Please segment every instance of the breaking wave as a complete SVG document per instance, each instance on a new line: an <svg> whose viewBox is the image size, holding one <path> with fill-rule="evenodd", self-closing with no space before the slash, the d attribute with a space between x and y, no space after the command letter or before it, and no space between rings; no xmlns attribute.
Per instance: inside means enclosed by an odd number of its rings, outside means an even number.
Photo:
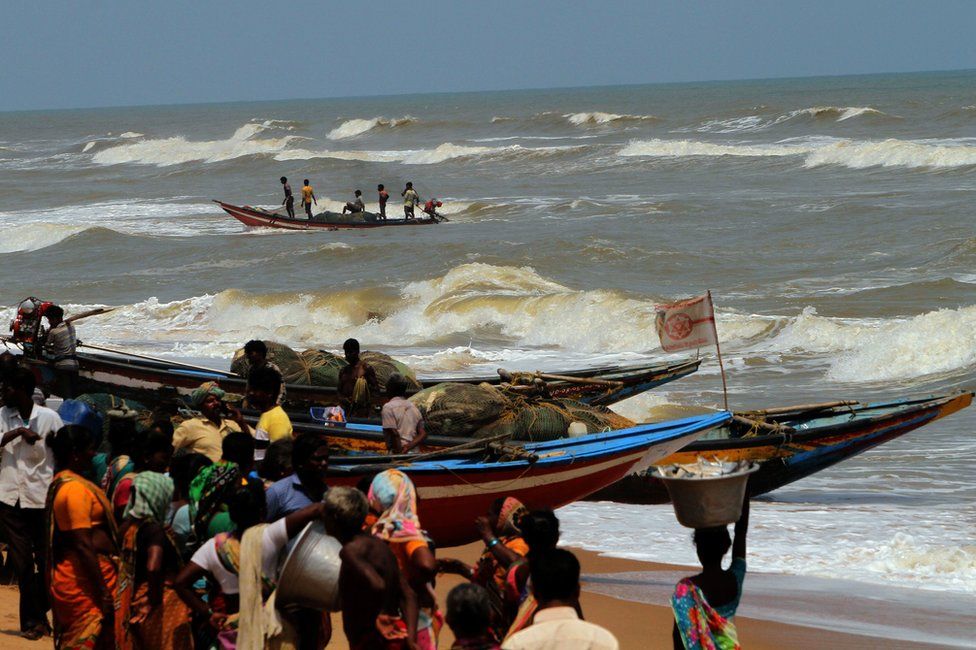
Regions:
<svg viewBox="0 0 976 650"><path fill-rule="evenodd" d="M907 318L862 320L823 317L809 307L785 326L766 349L826 355L829 360L828 379L849 382L903 380L928 375L950 373L976 366L976 305L954 309L942 309Z"/></svg>
<svg viewBox="0 0 976 650"><path fill-rule="evenodd" d="M495 147L459 145L448 142L431 149L407 150L380 150L376 151L366 150L313 150L301 148L284 150L274 156L277 161L328 158L340 160L377 162L395 162L411 165L438 164L449 160L463 158L507 157L519 158L545 156L573 149L573 147L554 146L550 147L525 147L518 145Z"/></svg>
<svg viewBox="0 0 976 650"><path fill-rule="evenodd" d="M194 356L226 357L244 340L257 337L278 340L296 347L339 346L347 337L356 337L368 345L424 346L442 349L460 346L545 351L568 358L572 355L621 355L661 353L654 326L656 306L662 299L655 296L637 296L614 290L578 290L546 278L531 268L470 263L456 267L442 276L406 284L400 288L384 287L318 292L258 294L232 290L162 304L154 298L118 310L105 321L101 335L116 343L173 342L172 353L184 352L192 345ZM757 315L720 310L717 320L719 337L730 359L793 355L819 359L828 380L856 383L901 380L962 371L976 367L976 306L932 311L910 318L859 320L819 316L811 307L796 316ZM464 354L444 356L441 369L435 354L425 366L432 370L456 370L466 362L479 363L477 356Z"/></svg>
<svg viewBox="0 0 976 650"><path fill-rule="evenodd" d="M894 167L943 169L976 165L976 147L964 140L932 141L915 141L892 139L872 141L825 138L811 139L790 139L772 143L717 143L689 140L633 140L618 152L620 156L651 157L768 157L805 156L803 166L807 168L835 165L856 169L875 167Z"/></svg>
<svg viewBox="0 0 976 650"><path fill-rule="evenodd" d="M801 119L816 120L833 120L837 123L860 117L867 117L899 119L875 108L851 106L846 107L830 106L816 106L791 111L776 117L765 117L761 115L753 115L724 119L708 120L693 130L703 132L726 133L761 131L780 124Z"/></svg>
<svg viewBox="0 0 976 650"><path fill-rule="evenodd" d="M284 128L267 120L265 123L249 123L237 129L232 136L224 140L191 141L181 136L146 140L114 146L97 152L92 157L93 162L103 165L132 164L154 165L162 167L192 162L202 162L211 163L229 160L244 156L263 154L274 154L284 150L297 137L292 135L272 138L258 138L257 136L269 130Z"/></svg>
<svg viewBox="0 0 976 650"><path fill-rule="evenodd" d="M855 169L859 169L878 166L883 167L928 168L951 168L976 165L976 146L959 143L943 143L888 139L881 141L858 141L842 140L816 149L807 156L804 166L809 168L825 165L840 165Z"/></svg>
<svg viewBox="0 0 976 650"><path fill-rule="evenodd" d="M660 118L650 115L641 115L617 114L602 112L581 112L562 115L571 123L576 126L597 125L604 125L616 122L627 122L658 121Z"/></svg>
<svg viewBox="0 0 976 650"><path fill-rule="evenodd" d="M53 223L12 225L4 227L4 237L0 239L0 254L28 251L35 251L51 246L88 229L88 226L82 226Z"/></svg>
<svg viewBox="0 0 976 650"><path fill-rule="evenodd" d="M394 128L418 122L416 118L409 116L403 116L405 117L388 119L383 117L378 117L370 119L352 119L344 121L341 125L331 130L327 135L328 139L337 140L351 138L361 135L375 128L380 127Z"/></svg>
<svg viewBox="0 0 976 650"><path fill-rule="evenodd" d="M776 157L801 155L810 151L809 147L800 145L778 144L720 144L688 140L669 140L653 139L651 140L634 140L620 150L617 155L631 157L685 157L694 156L717 157L725 156L748 157Z"/></svg>

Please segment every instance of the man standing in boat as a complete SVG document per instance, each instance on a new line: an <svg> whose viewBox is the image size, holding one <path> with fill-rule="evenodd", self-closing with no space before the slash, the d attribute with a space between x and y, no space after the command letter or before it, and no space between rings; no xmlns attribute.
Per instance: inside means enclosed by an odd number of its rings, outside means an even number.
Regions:
<svg viewBox="0 0 976 650"><path fill-rule="evenodd" d="M317 206L317 200L314 194L314 190L310 185L309 179L304 179L302 190L302 203L307 217L310 221L312 218L312 205L313 201Z"/></svg>
<svg viewBox="0 0 976 650"><path fill-rule="evenodd" d="M283 187L284 195L284 199L281 205L285 206L289 217L294 218L295 217L294 206L294 199L291 187L286 178L287 177L281 176L280 181Z"/></svg>
<svg viewBox="0 0 976 650"><path fill-rule="evenodd" d="M347 365L340 370L338 380L338 395L340 404L344 409L347 416L363 418L372 415L372 407L371 396L379 394L379 383L374 369L366 362L360 358L360 345L357 339L349 338L343 345Z"/></svg>
<svg viewBox="0 0 976 650"><path fill-rule="evenodd" d="M379 211L381 220L386 220L386 205L390 196L382 183L377 186L378 195Z"/></svg>
<svg viewBox="0 0 976 650"><path fill-rule="evenodd" d="M413 188L412 182L407 182L405 188L401 193L401 195L404 199L404 211L405 219L414 219L414 207L421 202L420 196Z"/></svg>
<svg viewBox="0 0 976 650"><path fill-rule="evenodd" d="M278 366L268 359L268 348L264 341L260 340L249 340L244 347L244 353L248 362L248 367L245 379L249 379L251 374L256 370L262 368L269 368L275 371L282 379L279 393L277 397L276 404L280 404L284 401L286 394L285 384L283 374Z"/></svg>

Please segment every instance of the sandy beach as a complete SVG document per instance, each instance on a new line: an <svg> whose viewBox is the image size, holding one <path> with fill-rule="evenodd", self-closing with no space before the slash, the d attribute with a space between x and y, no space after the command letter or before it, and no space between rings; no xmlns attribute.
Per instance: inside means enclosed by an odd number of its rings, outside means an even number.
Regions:
<svg viewBox="0 0 976 650"><path fill-rule="evenodd" d="M671 610L665 603L655 604L622 599L594 592L594 583L587 577L668 571L692 572L691 568L606 557L585 550L573 549L580 559L584 575L584 589L581 602L586 618L611 630L625 649L671 648ZM853 634L740 616L736 619L743 648L757 649L790 648L832 648L836 649L873 647L881 643L888 649L939 648L951 646L893 639L882 636ZM0 632L3 648L11 650L26 650L49 646L50 638L36 643L20 638L17 616L18 598L16 587L0 587ZM444 549L438 554L443 557L456 557L471 563L475 561L482 548L480 544L471 544L463 547ZM443 604L450 589L461 581L459 577L445 576L437 584L438 602ZM335 634L328 648L348 649L338 616L333 616ZM446 626L440 637L440 648L449 648L454 638ZM743 603L750 599L749 582L747 578Z"/></svg>

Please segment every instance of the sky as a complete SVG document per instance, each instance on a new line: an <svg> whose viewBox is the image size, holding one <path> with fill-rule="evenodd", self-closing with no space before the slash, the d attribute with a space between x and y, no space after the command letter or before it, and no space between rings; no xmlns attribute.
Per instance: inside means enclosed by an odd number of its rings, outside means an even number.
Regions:
<svg viewBox="0 0 976 650"><path fill-rule="evenodd" d="M5 2L0 33L0 111L13 110L330 97L807 76L976 68L976 2L969 0L906 1L820 0L816 2L730 0L560 0L443 0L273 3L266 0L167 0L163 2L48 0L44 2Z"/></svg>

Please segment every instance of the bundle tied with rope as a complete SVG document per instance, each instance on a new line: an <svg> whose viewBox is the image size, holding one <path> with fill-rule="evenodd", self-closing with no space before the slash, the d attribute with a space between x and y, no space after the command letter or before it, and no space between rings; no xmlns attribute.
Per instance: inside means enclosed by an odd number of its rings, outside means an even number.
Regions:
<svg viewBox="0 0 976 650"><path fill-rule="evenodd" d="M584 424L588 434L632 427L634 422L604 407L587 405L571 399L556 399L518 394L487 384L442 383L419 392L410 398L424 417L425 425L430 434L457 437L490 438L509 435L515 441L543 441L567 437L570 424L577 422Z"/></svg>
<svg viewBox="0 0 976 650"><path fill-rule="evenodd" d="M326 350L310 349L298 352L286 345L272 341L265 341L268 351L268 360L280 369L283 381L287 384L326 387L337 387L340 370L347 365L344 356L338 355ZM384 390L388 378L395 373L399 373L407 380L408 390L419 390L421 386L414 371L405 364L381 352L365 351L360 355L363 360L372 366L376 373L380 387ZM250 365L242 348L235 352L231 365L231 371L240 376L247 376Z"/></svg>

